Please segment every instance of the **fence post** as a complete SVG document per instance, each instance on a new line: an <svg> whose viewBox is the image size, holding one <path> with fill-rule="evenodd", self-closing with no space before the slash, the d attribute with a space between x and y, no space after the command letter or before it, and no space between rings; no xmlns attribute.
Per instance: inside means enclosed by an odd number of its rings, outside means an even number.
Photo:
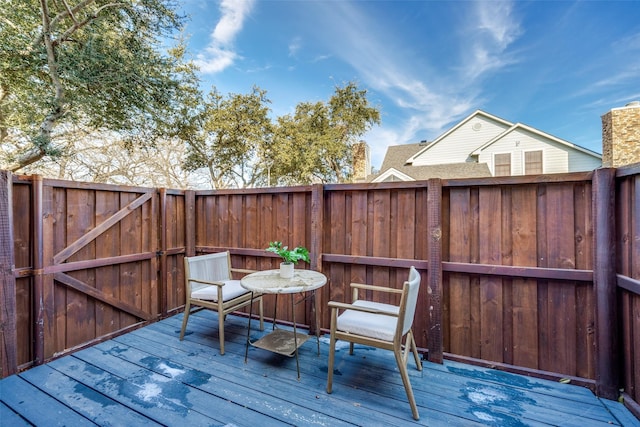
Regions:
<svg viewBox="0 0 640 427"><path fill-rule="evenodd" d="M45 291L44 274L45 265L44 250L44 202L43 198L44 188L43 176L39 175L34 175L32 179L32 199L33 213L32 217L33 225L33 260L34 282L33 286L34 330L34 362L36 366L44 363L46 355L45 330L45 317L47 313L47 308L52 310L53 306L47 307L47 303L54 300L47 298ZM47 265L51 261L47 259ZM50 316L47 316L47 320L50 320Z"/></svg>
<svg viewBox="0 0 640 427"><path fill-rule="evenodd" d="M13 270L15 262L13 231L12 190L12 173L7 171L0 171L0 301L1 307L0 312L0 378L17 373L17 342L16 297L16 282Z"/></svg>
<svg viewBox="0 0 640 427"><path fill-rule="evenodd" d="M427 336L427 342L429 353L429 360L436 363L443 364L442 303L442 184L440 178L428 179L427 213L428 249L428 264L427 303L429 318Z"/></svg>
<svg viewBox="0 0 640 427"><path fill-rule="evenodd" d="M195 255L195 236L196 232L195 227L195 190L185 190L185 209L184 207L185 216L184 224L185 228L185 256L190 257Z"/></svg>
<svg viewBox="0 0 640 427"><path fill-rule="evenodd" d="M311 269L322 272L323 233L324 225L324 186L321 184L314 184L312 188L311 197L311 235L310 239ZM314 320L313 327L310 327L310 333L316 333L318 329L321 329L321 317L323 304L321 292L314 292L315 301L313 305L309 300L306 307L307 311Z"/></svg>
<svg viewBox="0 0 640 427"><path fill-rule="evenodd" d="M158 296L160 304L160 316L163 317L167 315L168 309L168 289L166 289L168 282L167 278L168 276L167 253L168 249L167 236L167 188L160 188L157 193L159 197L159 215L156 216L159 218L159 239L154 240L159 242L159 248L155 248L159 255L155 261L160 263L158 270L159 272L159 282L157 288Z"/></svg>
<svg viewBox="0 0 640 427"><path fill-rule="evenodd" d="M618 322L616 306L616 282L615 201L615 169L607 168L594 170L592 186L593 190L594 260L595 327L596 349L596 394L601 397L615 400L618 396L619 380L619 371Z"/></svg>

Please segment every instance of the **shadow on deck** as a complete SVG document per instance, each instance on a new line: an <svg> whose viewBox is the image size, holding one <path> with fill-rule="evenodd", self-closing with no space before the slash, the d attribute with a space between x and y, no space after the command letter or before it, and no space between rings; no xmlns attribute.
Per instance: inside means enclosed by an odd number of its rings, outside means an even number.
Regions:
<svg viewBox="0 0 640 427"><path fill-rule="evenodd" d="M217 313L205 310L191 315L184 342L178 339L182 313L170 318L0 381L0 424L9 426L100 425L236 426L325 425L401 426L414 424L434 426L448 425L461 426L487 425L504 426L636 426L640 424L620 403L596 398L589 389L447 361L443 366L424 361L424 371L418 372L410 359L409 371L421 418L416 423L413 419L392 353L358 346L353 356L348 355L348 344L338 343L333 393L326 394L328 336L321 337L319 357L314 339L300 348L301 379L297 380L295 359L250 347L248 363L244 362L247 319L230 315L226 324L226 355L219 356L217 337ZM264 334L257 330L258 322L252 322L252 340ZM265 324L265 333L271 330L271 324Z"/></svg>

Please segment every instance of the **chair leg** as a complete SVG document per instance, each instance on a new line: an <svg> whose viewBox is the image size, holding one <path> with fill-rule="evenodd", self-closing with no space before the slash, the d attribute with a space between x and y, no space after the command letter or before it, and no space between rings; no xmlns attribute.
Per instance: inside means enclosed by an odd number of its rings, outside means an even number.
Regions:
<svg viewBox="0 0 640 427"><path fill-rule="evenodd" d="M225 354L224 343L225 339L224 332L224 323L226 316L222 310L218 310L219 332L219 338L220 350L220 354L223 355ZM223 313L222 315L220 314Z"/></svg>
<svg viewBox="0 0 640 427"><path fill-rule="evenodd" d="M181 342L183 340L186 329L187 323L188 323L188 319L190 312L190 304L188 301L185 305L185 306L182 325L179 339L180 339Z"/></svg>
<svg viewBox="0 0 640 427"><path fill-rule="evenodd" d="M400 349L395 349L394 353L396 360L402 379L408 399L409 403L411 407L413 417L415 420L419 420L419 414L410 382L406 365L404 362L402 354Z"/></svg>
<svg viewBox="0 0 640 427"><path fill-rule="evenodd" d="M411 351L413 352L417 370L422 371L423 368L420 360L412 330L410 330L409 333L411 345Z"/></svg>
<svg viewBox="0 0 640 427"><path fill-rule="evenodd" d="M332 382L334 365L336 338L335 340L336 322L336 318L337 316L335 308L333 308L332 313L330 329L330 343L328 363L328 369L327 386L326 390L328 394L332 392Z"/></svg>

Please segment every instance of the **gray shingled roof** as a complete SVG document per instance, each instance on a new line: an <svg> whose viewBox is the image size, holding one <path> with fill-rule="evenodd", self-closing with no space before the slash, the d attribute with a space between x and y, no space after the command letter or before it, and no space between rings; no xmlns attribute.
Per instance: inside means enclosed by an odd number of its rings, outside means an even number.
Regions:
<svg viewBox="0 0 640 427"><path fill-rule="evenodd" d="M367 177L366 181L370 182L389 169L393 168L411 177L416 180L424 180L432 178L452 179L457 178L488 177L492 176L486 163L462 163L421 166L412 166L406 164L406 160L411 157L426 146L426 142L421 143L405 144L388 147L379 173Z"/></svg>

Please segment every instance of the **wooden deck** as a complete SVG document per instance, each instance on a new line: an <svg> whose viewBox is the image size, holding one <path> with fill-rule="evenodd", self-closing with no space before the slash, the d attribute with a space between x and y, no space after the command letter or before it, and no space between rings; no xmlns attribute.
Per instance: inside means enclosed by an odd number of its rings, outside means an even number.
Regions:
<svg viewBox="0 0 640 427"><path fill-rule="evenodd" d="M620 403L596 398L588 389L452 362L438 365L425 361L422 373L410 365L410 375L421 417L419 422L414 421L391 353L357 346L355 356L349 356L347 345L337 347L333 394L325 392L327 363L328 337L321 338L319 358L314 339L301 347L301 379L297 381L295 360L250 347L248 364L244 362L247 319L231 315L227 320L226 355L220 356L218 352L216 313L203 310L191 316L185 341L178 341L181 314L0 381L0 425L77 426L92 425L238 426L325 425L401 426L415 424L434 426L450 425L455 426L493 425L500 426L636 426L640 424ZM254 339L263 334L256 329L250 332ZM268 323L265 333L272 328Z"/></svg>

